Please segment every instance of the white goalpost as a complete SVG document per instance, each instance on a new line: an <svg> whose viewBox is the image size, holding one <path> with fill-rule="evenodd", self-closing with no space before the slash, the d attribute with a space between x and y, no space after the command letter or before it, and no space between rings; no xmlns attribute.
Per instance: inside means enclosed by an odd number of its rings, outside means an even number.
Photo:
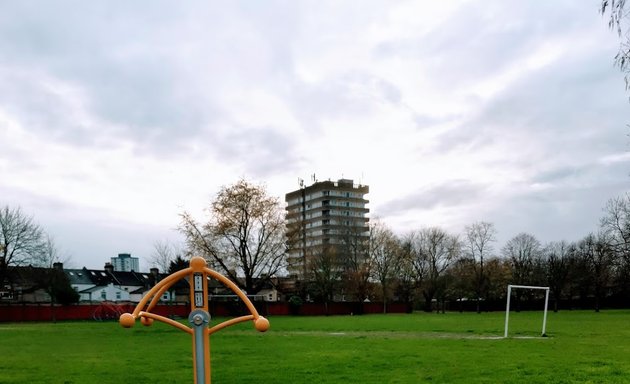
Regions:
<svg viewBox="0 0 630 384"><path fill-rule="evenodd" d="M535 286L513 285L508 285L507 294L506 311L505 324L505 328L504 337L507 339L508 335L509 315L511 294L512 288L521 289L528 289L545 290L545 297L544 312L542 328L542 332L541 336L546 336L546 325L548 305L549 293L549 287Z"/></svg>

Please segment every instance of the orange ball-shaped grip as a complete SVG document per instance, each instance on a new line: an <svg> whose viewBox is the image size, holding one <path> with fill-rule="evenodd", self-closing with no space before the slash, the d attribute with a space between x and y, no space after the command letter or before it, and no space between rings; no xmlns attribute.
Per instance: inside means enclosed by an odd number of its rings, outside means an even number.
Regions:
<svg viewBox="0 0 630 384"><path fill-rule="evenodd" d="M254 322L255 328L260 332L264 332L268 330L270 326L270 325L269 321L264 317L260 316Z"/></svg>
<svg viewBox="0 0 630 384"><path fill-rule="evenodd" d="M142 316L141 315L140 321L141 319L141 323L145 326L151 326L153 324L154 320L154 319L148 317Z"/></svg>
<svg viewBox="0 0 630 384"><path fill-rule="evenodd" d="M194 256L190 261L190 267L197 271L203 270L207 265L207 263L205 259L201 257L197 256Z"/></svg>
<svg viewBox="0 0 630 384"><path fill-rule="evenodd" d="M120 316L119 321L120 325L125 328L129 328L133 326L135 323L135 319L133 315L129 313L124 313Z"/></svg>

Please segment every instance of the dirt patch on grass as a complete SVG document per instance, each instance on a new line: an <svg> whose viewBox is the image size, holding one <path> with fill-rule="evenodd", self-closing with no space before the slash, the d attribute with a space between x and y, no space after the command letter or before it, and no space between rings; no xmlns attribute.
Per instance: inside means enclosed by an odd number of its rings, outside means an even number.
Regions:
<svg viewBox="0 0 630 384"><path fill-rule="evenodd" d="M491 334L450 333L448 332L408 332L386 331L347 331L343 332L339 331L332 332L316 331L283 331L278 333L284 336L338 337L359 338L372 338L395 339L468 339L491 340L501 340L505 338L501 335ZM527 336L510 336L511 339L541 339L541 337Z"/></svg>

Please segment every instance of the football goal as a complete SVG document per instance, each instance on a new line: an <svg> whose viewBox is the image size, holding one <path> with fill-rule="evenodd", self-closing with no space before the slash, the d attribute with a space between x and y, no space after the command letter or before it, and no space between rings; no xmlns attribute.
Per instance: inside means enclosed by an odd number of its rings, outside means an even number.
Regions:
<svg viewBox="0 0 630 384"><path fill-rule="evenodd" d="M545 299L543 320L542 327L542 332L541 336L546 336L546 325L548 305L549 293L549 287L535 286L513 285L508 285L507 294L505 325L504 337L507 338L508 336L509 317L510 307L510 302L512 289L526 289L541 290L545 290Z"/></svg>

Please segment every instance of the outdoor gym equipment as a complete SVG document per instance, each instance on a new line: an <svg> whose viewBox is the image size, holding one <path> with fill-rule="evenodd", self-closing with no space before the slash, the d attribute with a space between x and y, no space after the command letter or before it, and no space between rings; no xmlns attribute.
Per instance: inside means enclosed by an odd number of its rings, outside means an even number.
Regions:
<svg viewBox="0 0 630 384"><path fill-rule="evenodd" d="M120 316L119 323L126 328L131 328L138 317L143 325L149 326L156 320L166 323L182 330L192 335L194 384L210 384L210 343L209 336L222 329L241 322L252 320L256 329L261 332L265 332L269 327L269 321L259 314L247 296L229 279L208 267L206 261L200 257L193 257L190 262L189 267L169 275L153 287L138 304L132 313L124 313ZM208 329L210 317L208 309L208 276L216 279L232 290L245 304L251 314L224 321ZM188 318L190 327L166 317L155 314L150 312L159 301L163 294L176 282L187 277L190 287L191 312Z"/></svg>

